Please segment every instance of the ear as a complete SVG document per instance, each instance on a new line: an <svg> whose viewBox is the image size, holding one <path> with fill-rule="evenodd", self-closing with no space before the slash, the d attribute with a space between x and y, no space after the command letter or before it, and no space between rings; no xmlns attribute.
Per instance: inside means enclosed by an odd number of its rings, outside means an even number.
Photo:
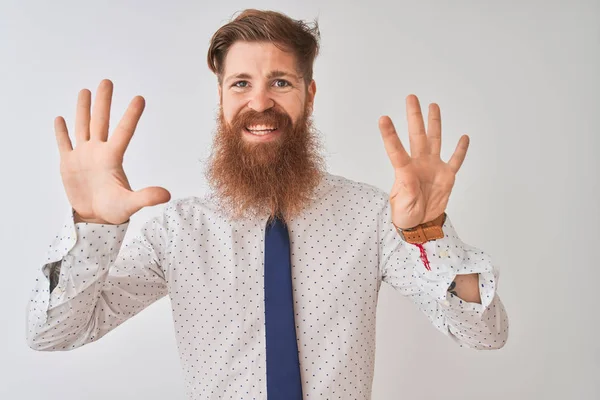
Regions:
<svg viewBox="0 0 600 400"><path fill-rule="evenodd" d="M307 97L306 99L310 112L311 115L313 110L314 105L314 101L316 93L316 84L314 80L314 78L310 83L307 88Z"/></svg>
<svg viewBox="0 0 600 400"><path fill-rule="evenodd" d="M219 101L220 103L218 104L222 105L222 88L221 84L218 83L218 89Z"/></svg>

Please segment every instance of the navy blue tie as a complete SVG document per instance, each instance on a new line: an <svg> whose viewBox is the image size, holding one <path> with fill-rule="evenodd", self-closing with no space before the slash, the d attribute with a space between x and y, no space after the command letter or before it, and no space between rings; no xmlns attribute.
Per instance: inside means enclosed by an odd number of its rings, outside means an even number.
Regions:
<svg viewBox="0 0 600 400"><path fill-rule="evenodd" d="M268 400L302 400L301 379L294 316L290 253L290 243L287 227L281 219L275 218L267 222L265 237L265 260L264 273L265 307L267 396Z"/></svg>

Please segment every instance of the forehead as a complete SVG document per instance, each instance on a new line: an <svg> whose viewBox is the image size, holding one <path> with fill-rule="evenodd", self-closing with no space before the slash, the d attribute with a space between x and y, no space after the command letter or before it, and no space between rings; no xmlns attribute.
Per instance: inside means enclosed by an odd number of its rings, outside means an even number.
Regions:
<svg viewBox="0 0 600 400"><path fill-rule="evenodd" d="M279 70L291 73L297 73L297 64L295 55L290 51L283 51L272 43L268 42L250 42L238 41L230 47L225 59L223 73L224 78L232 74L247 73L253 75L265 75L274 70Z"/></svg>

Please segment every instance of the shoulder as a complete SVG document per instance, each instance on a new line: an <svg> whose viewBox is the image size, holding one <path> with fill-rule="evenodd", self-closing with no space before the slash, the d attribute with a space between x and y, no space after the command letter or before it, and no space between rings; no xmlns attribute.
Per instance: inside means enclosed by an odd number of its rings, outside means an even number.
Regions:
<svg viewBox="0 0 600 400"><path fill-rule="evenodd" d="M164 204L163 215L164 213L164 218L169 219L175 218L176 219L192 217L201 214L212 213L214 206L209 199L196 196L189 196L187 197L175 198Z"/></svg>
<svg viewBox="0 0 600 400"><path fill-rule="evenodd" d="M388 193L373 185L363 182L353 180L339 175L327 174L325 179L329 187L329 192L346 199L352 200L364 199L372 201L377 201L379 202L388 200Z"/></svg>

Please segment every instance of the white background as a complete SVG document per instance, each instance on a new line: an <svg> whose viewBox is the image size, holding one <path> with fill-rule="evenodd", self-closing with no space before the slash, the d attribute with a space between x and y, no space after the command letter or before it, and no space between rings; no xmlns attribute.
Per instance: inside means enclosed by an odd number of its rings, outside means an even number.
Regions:
<svg viewBox="0 0 600 400"><path fill-rule="evenodd" d="M374 399L600 399L599 290L599 139L600 3L596 1L319 1L315 0L229 1L1 1L0 8L1 237L0 399L184 399L184 393L168 298L160 300L101 340L71 352L40 353L28 348L25 339L25 306L45 251L70 210L60 179L52 119L62 114L72 128L77 94L84 86L94 91L102 78L110 78L115 84L112 121L114 127L133 95L144 95L148 105L124 160L132 186L164 185L175 198L205 193L204 164L213 136L218 99L216 81L205 64L210 36L236 12L248 7L280 10L297 19L319 19L323 49L314 69L317 86L315 121L324 138L329 171L388 190L394 179L376 124L379 115L391 115L407 147L405 96L415 92L425 111L430 101L440 104L443 124L443 159L447 161L462 133L471 136L471 146L452 193L448 211L462 240L490 253L501 272L499 292L509 312L511 330L508 343L501 351L481 352L460 348L433 328L412 303L384 285L379 299ZM136 213L127 235L135 234L141 223L160 211L160 206Z"/></svg>

